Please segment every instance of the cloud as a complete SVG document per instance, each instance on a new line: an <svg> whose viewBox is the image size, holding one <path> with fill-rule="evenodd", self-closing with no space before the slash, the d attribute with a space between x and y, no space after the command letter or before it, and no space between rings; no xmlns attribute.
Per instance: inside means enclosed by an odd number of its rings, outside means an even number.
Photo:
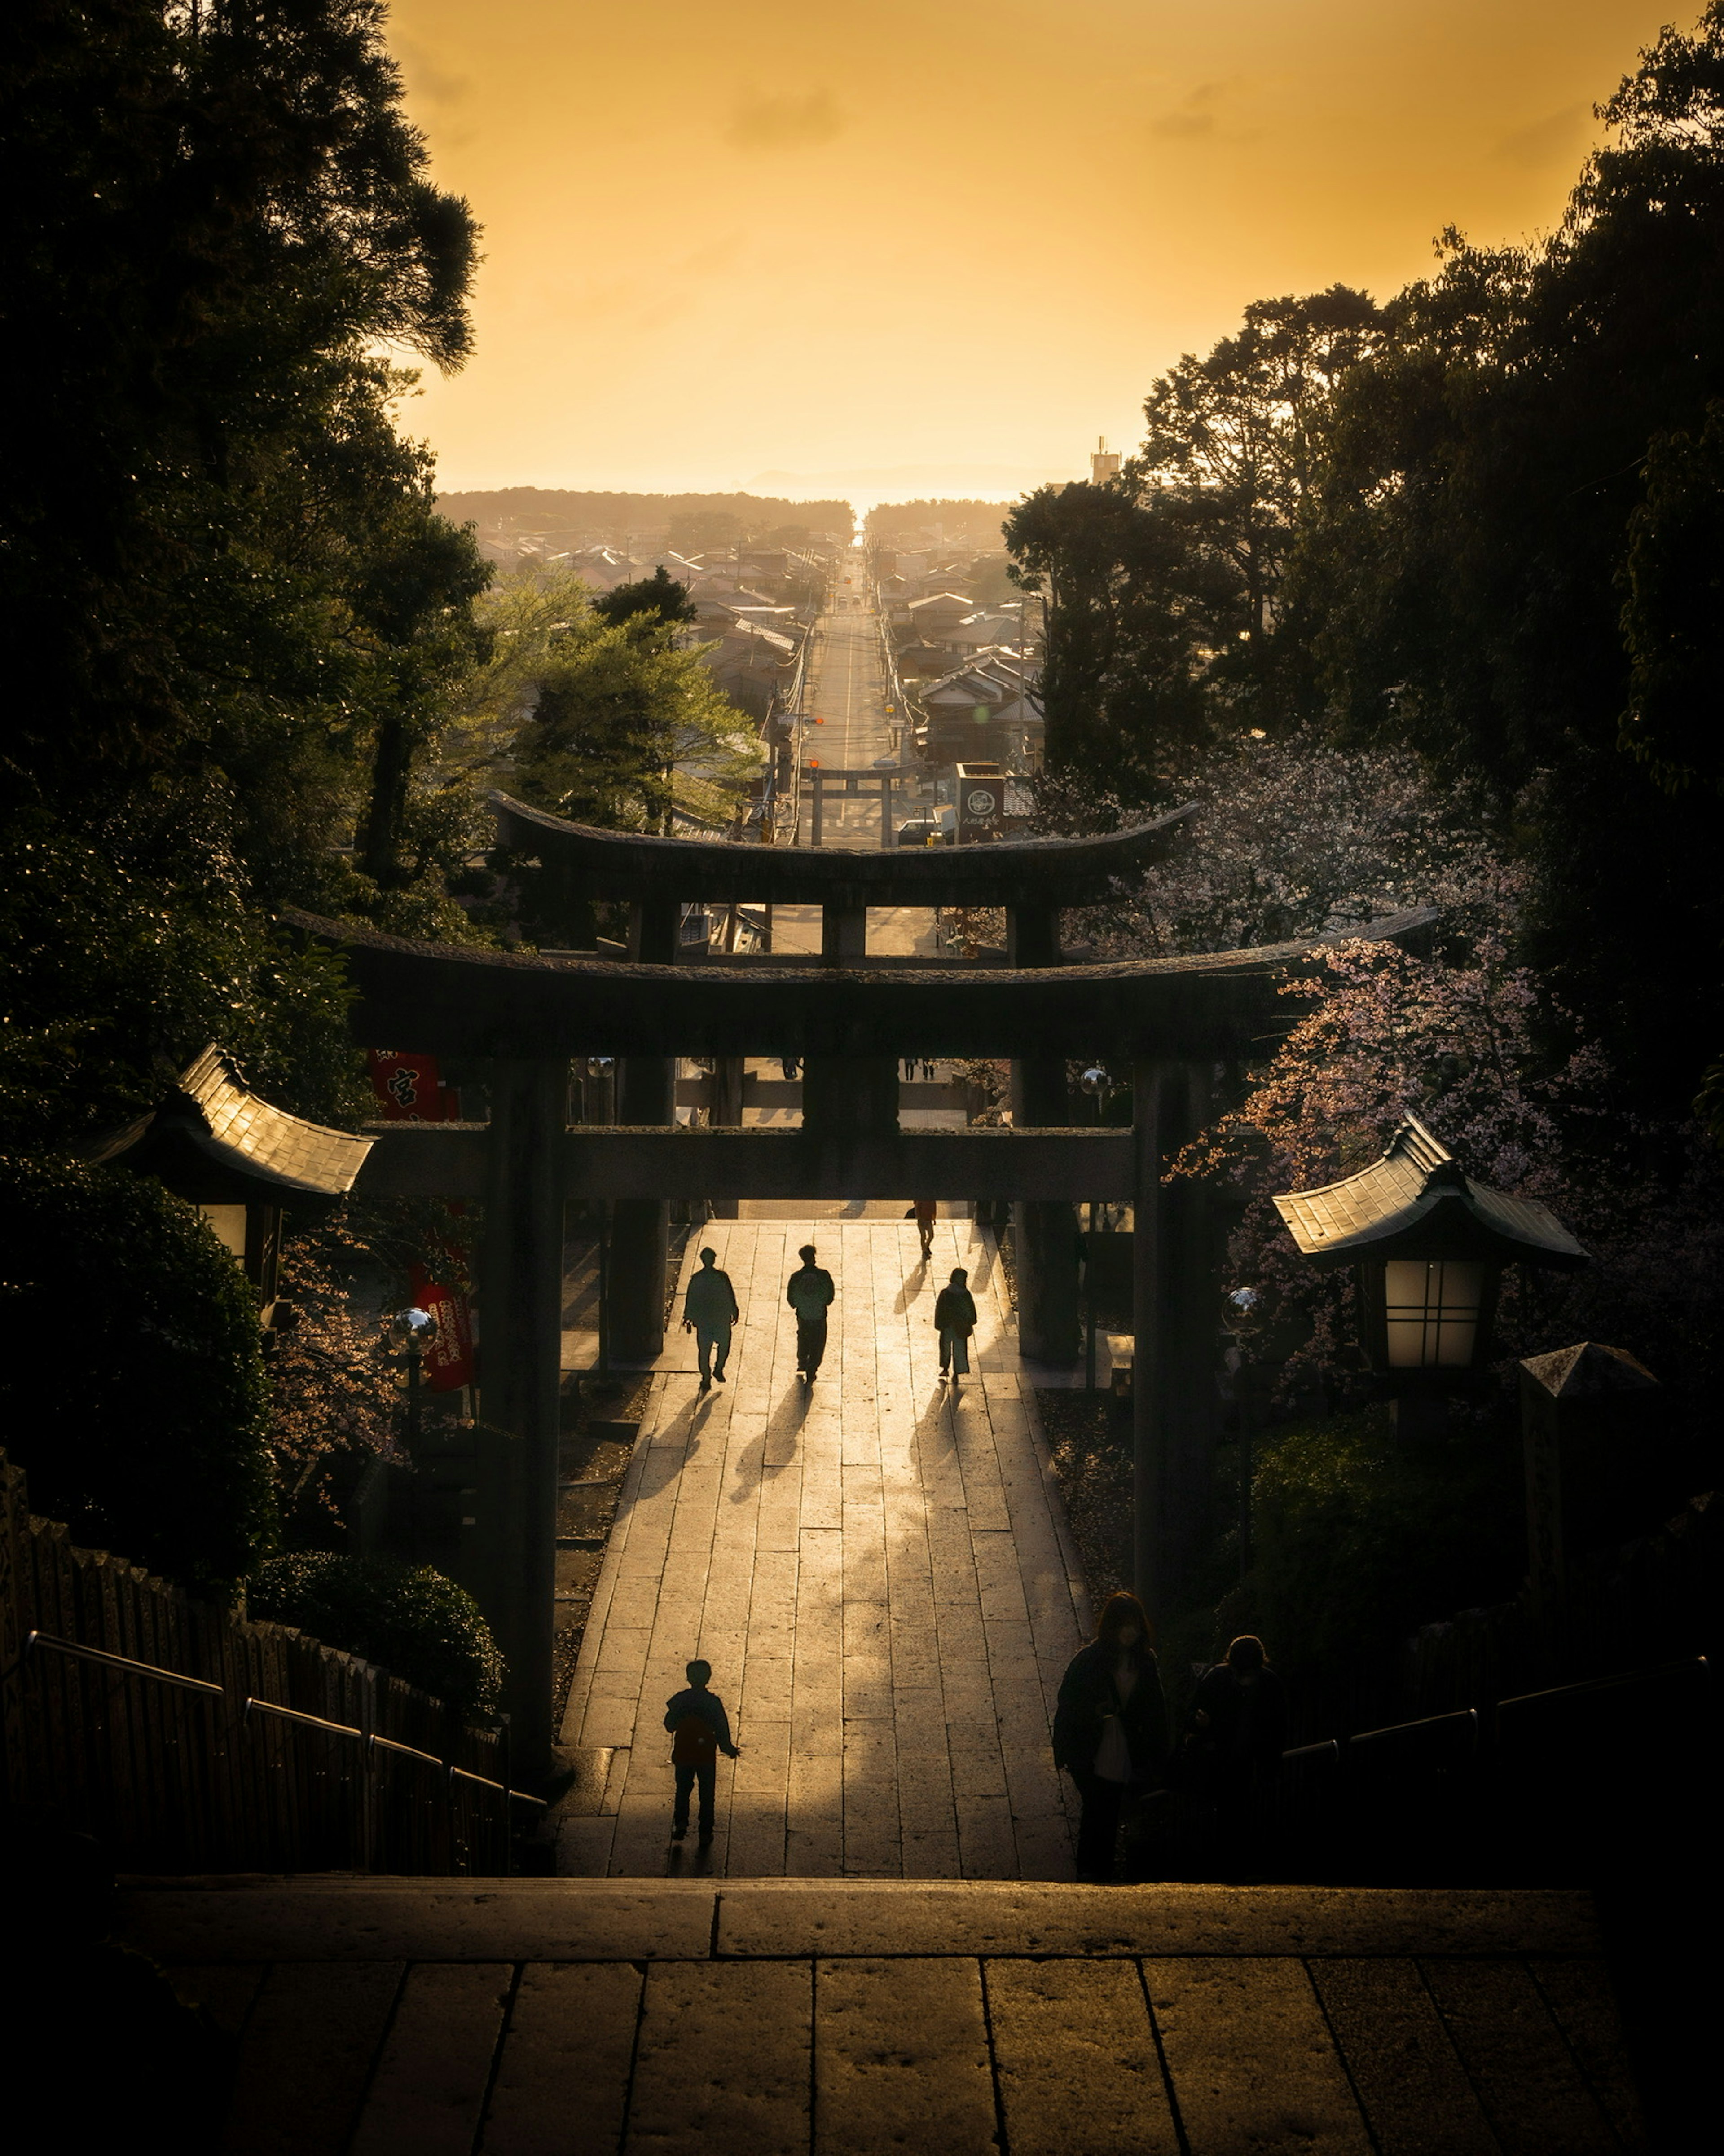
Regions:
<svg viewBox="0 0 1724 2156"><path fill-rule="evenodd" d="M738 100L726 131L726 139L739 148L767 151L796 149L826 142L836 137L849 124L829 90L821 87L802 95L746 93Z"/></svg>
<svg viewBox="0 0 1724 2156"><path fill-rule="evenodd" d="M1532 169L1572 158L1584 146L1591 113L1588 106L1574 104L1503 137L1496 144L1492 154L1496 159L1524 169Z"/></svg>
<svg viewBox="0 0 1724 2156"><path fill-rule="evenodd" d="M467 98L471 87L469 77L455 74L439 66L430 53L418 43L397 33L390 37L390 50L401 67L409 94L434 104L451 106Z"/></svg>
<svg viewBox="0 0 1724 2156"><path fill-rule="evenodd" d="M1178 108L1150 121L1151 133L1166 138L1193 138L1213 133L1219 119L1214 108L1222 95L1224 85L1218 81L1198 85L1188 95Z"/></svg>

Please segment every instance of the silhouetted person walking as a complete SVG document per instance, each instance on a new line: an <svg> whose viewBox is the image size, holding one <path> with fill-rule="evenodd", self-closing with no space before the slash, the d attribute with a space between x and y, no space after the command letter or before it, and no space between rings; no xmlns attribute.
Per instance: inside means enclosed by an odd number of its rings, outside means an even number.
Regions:
<svg viewBox="0 0 1724 2156"><path fill-rule="evenodd" d="M931 1254L934 1229L937 1215L937 1201L932 1199L917 1199L914 1203L911 1210L917 1224L921 1258L925 1261Z"/></svg>
<svg viewBox="0 0 1724 2156"><path fill-rule="evenodd" d="M672 1840L682 1841L688 1829L690 1793L699 1784L699 1844L705 1848L712 1841L716 1755L721 1750L729 1758L738 1757L738 1748L733 1743L723 1702L708 1689L712 1673L710 1663L697 1658L685 1665L689 1687L668 1701L664 1727L674 1735L672 1755L675 1786Z"/></svg>
<svg viewBox="0 0 1724 2156"><path fill-rule="evenodd" d="M967 1290L966 1269L953 1269L948 1284L937 1296L933 1320L939 1337L942 1383L950 1375L955 1391L958 1377L969 1373L967 1342L975 1328L977 1314L973 1297Z"/></svg>
<svg viewBox="0 0 1724 2156"><path fill-rule="evenodd" d="M740 1309L729 1275L716 1267L715 1251L709 1247L700 1250L699 1268L690 1278L685 1296L684 1329L695 1332L702 1392L710 1389L714 1378L722 1384L735 1322L740 1319Z"/></svg>
<svg viewBox="0 0 1724 2156"><path fill-rule="evenodd" d="M788 1280L786 1297L798 1320L797 1367L805 1382L811 1382L821 1365L827 1342L827 1312L835 1297L835 1288L830 1273L815 1264L816 1246L806 1245L798 1250L803 1265Z"/></svg>
<svg viewBox="0 0 1724 2156"><path fill-rule="evenodd" d="M1070 1665L1060 1684L1052 1738L1055 1767L1070 1772L1083 1801L1076 1866L1080 1879L1106 1881L1113 1876L1116 1841L1124 1800L1132 1784L1148 1785L1161 1774L1168 1754L1168 1732L1166 1705L1146 1614L1137 1596L1123 1591L1112 1594L1102 1610L1095 1641L1080 1651Z"/></svg>
<svg viewBox="0 0 1724 2156"><path fill-rule="evenodd" d="M1232 1641L1223 1661L1212 1667L1199 1682L1186 1724L1184 1756L1197 1788L1215 1801L1222 1839L1236 1846L1249 1835L1251 1801L1259 1786L1278 1766L1286 1742L1288 1717L1285 1689L1278 1675L1268 1666L1263 1643L1256 1635L1241 1635Z"/></svg>

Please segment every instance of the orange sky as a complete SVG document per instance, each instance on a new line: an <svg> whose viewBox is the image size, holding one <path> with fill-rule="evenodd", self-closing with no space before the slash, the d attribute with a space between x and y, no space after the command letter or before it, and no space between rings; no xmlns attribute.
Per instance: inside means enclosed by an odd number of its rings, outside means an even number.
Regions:
<svg viewBox="0 0 1724 2156"><path fill-rule="evenodd" d="M1144 0L878 0L844 11L767 0L660 0L637 8L540 0L393 0L391 36L442 185L467 194L486 230L475 297L478 354L459 377L427 380L405 423L434 443L445 488L522 485L848 492L855 501L932 490L1008 495L1044 477L1075 475L1096 434L1135 444L1144 390L1169 359L1224 334L1249 298L1349 281L1383 295L1429 264L1431 234L1451 221L1482 240L1519 235L1552 223L1596 126L1590 116L1672 9L1649 0L1235 0L1226 7Z"/></svg>

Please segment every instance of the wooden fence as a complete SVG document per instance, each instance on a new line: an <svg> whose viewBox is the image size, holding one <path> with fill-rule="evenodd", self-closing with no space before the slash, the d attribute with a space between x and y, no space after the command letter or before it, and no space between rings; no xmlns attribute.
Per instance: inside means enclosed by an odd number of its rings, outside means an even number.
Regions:
<svg viewBox="0 0 1724 2156"><path fill-rule="evenodd" d="M443 1703L365 1662L279 1625L250 1622L191 1597L119 1557L75 1547L65 1527L29 1514L24 1473L0 1455L0 1782L8 1809L44 1811L98 1838L119 1870L144 1872L345 1871L501 1875L510 1869L511 1800L509 1791L505 1733L468 1727Z"/></svg>

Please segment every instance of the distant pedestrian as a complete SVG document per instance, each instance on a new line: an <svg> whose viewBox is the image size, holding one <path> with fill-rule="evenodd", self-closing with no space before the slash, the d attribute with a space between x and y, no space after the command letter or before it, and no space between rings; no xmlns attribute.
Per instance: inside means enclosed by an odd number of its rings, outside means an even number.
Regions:
<svg viewBox="0 0 1724 2156"><path fill-rule="evenodd" d="M916 1068L916 1058L907 1055L902 1059L903 1065L903 1077L907 1082L915 1080Z"/></svg>
<svg viewBox="0 0 1724 2156"><path fill-rule="evenodd" d="M928 1082L933 1082L936 1076L936 1065L931 1060L923 1060L922 1070L924 1080Z"/></svg>
<svg viewBox="0 0 1724 2156"><path fill-rule="evenodd" d="M793 1056L786 1055L780 1058L781 1070L784 1081L794 1082L799 1075L799 1059Z"/></svg>
<svg viewBox="0 0 1724 2156"><path fill-rule="evenodd" d="M831 1273L816 1265L816 1246L805 1245L798 1251L803 1265L789 1277L786 1297L798 1320L797 1368L805 1383L811 1383L823 1361L827 1339L827 1312L836 1296Z"/></svg>
<svg viewBox="0 0 1724 2156"><path fill-rule="evenodd" d="M733 1326L740 1318L740 1308L729 1276L716 1265L716 1252L709 1247L700 1250L699 1268L690 1279L685 1298L684 1327L695 1333L701 1392L709 1391L714 1379L723 1384Z"/></svg>
<svg viewBox="0 0 1724 2156"><path fill-rule="evenodd" d="M1152 1786L1165 1768L1169 1747L1166 1706L1146 1614L1136 1595L1122 1591L1111 1595L1101 1613L1095 1640L1074 1657L1061 1681L1054 1726L1053 1748L1056 1768L1070 1772L1083 1801L1076 1866L1080 1879L1106 1881L1112 1878L1118 1828L1125 1798L1133 1785Z"/></svg>
<svg viewBox="0 0 1724 2156"><path fill-rule="evenodd" d="M1261 1640L1248 1634L1233 1640L1223 1661L1209 1670L1198 1683L1187 1722L1182 1759L1188 1784L1215 1801L1223 1840L1236 1844L1248 1835L1252 1799L1260 1786L1278 1767L1286 1741L1288 1718L1285 1687L1269 1664Z"/></svg>
<svg viewBox="0 0 1724 2156"><path fill-rule="evenodd" d="M672 1840L683 1841L688 1829L690 1794L697 1784L699 1789L699 1845L705 1849L712 1842L716 1755L721 1751L733 1759L739 1751L732 1741L726 1712L721 1700L710 1691L712 1668L706 1660L695 1659L685 1665L689 1687L668 1701L664 1727L673 1734L672 1762L675 1774Z"/></svg>
<svg viewBox="0 0 1724 2156"><path fill-rule="evenodd" d="M955 1392L958 1378L970 1372L967 1342L975 1329L977 1316L975 1301L967 1287L967 1269L957 1268L951 1274L949 1282L936 1299L934 1318L939 1337L942 1383L945 1381L949 1372Z"/></svg>
<svg viewBox="0 0 1724 2156"><path fill-rule="evenodd" d="M937 1217L937 1201L932 1199L917 1199L914 1202L911 1210L917 1224L921 1260L926 1261L931 1254L935 1224Z"/></svg>

